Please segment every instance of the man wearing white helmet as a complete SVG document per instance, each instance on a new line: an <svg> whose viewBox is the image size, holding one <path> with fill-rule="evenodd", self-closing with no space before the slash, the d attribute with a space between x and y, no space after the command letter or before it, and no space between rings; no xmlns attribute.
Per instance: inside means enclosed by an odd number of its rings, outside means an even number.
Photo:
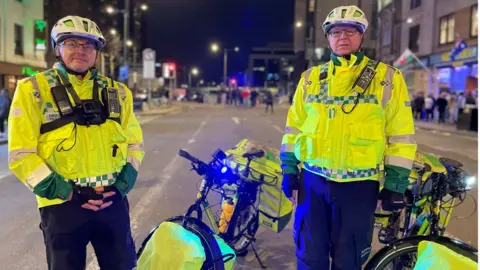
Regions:
<svg viewBox="0 0 480 270"><path fill-rule="evenodd" d="M302 74L287 118L285 135L282 140L281 157L284 176L282 184L284 192L291 198L294 190L299 190L294 227L294 232L298 269L330 269L330 257L332 269L358 270L370 255L375 208L379 197L384 210L391 211L404 207L403 196L409 182L408 178L416 151L416 145L413 140L414 126L407 88L402 74L395 68L365 56L361 48L368 22L363 11L355 6L341 6L331 11L322 26L332 52L330 61L324 65L313 67ZM378 196L379 180L384 173L386 179L383 188ZM303 168L301 179L298 167L300 162Z"/></svg>
<svg viewBox="0 0 480 270"><path fill-rule="evenodd" d="M68 16L56 22L51 32L52 45L59 63L52 69L19 81L14 95L9 120L9 166L13 173L36 195L41 219L40 227L43 233L46 247L48 269L84 269L86 262L86 247L89 242L93 245L101 269L133 269L136 264L135 248L130 229L129 206L126 195L134 186L140 164L144 156L142 131L133 112L132 93L126 86L102 75L95 68L95 62L101 49L105 46L105 40L98 26L91 20L76 16Z"/></svg>

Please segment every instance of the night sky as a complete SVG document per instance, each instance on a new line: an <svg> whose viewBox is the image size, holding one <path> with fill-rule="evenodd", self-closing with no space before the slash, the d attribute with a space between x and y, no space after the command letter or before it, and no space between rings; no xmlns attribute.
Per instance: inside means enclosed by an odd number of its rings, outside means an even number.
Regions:
<svg viewBox="0 0 480 270"><path fill-rule="evenodd" d="M294 0L148 0L149 9L146 15L145 38L145 46L156 50L157 61L176 61L178 69L187 66L194 66L199 68L201 78L207 81L220 81L223 73L223 52L215 54L210 51L210 42L217 41L221 47L233 48L240 46L240 53L230 52L228 58L228 72L229 76L245 71L248 64L248 57L252 47L266 46L268 42L293 42Z"/></svg>

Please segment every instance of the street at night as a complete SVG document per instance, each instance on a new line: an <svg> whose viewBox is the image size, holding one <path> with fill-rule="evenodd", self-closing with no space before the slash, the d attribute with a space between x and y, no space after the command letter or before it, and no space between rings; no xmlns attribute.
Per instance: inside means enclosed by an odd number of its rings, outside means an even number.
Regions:
<svg viewBox="0 0 480 270"><path fill-rule="evenodd" d="M129 195L131 214L131 225L137 249L144 238L154 226L171 216L183 214L194 201L200 178L190 170L189 162L176 155L178 149L184 149L207 162L216 148L227 150L232 147L243 138L249 138L271 147L279 148L284 128L287 108L277 106L273 115L265 113L264 108L245 109L232 106L196 104L175 104L176 108L168 114L139 116L144 134L146 154L135 187ZM45 248L39 225L40 220L34 196L23 184L10 174L7 168L6 145L1 146L0 197L2 217L0 221L0 269L46 269ZM417 129L415 137L420 150L452 158L462 162L469 173L477 174L477 138L473 136L446 133L433 130ZM292 236L293 217L286 229L279 234L260 228L257 237L256 247L264 263L271 269L295 269L295 251ZM477 214L461 220L475 210L471 197L467 197L464 203L454 210L452 219L447 234L477 246ZM255 269L260 268L251 250L245 258L237 258L235 269ZM92 261L93 250L89 248L87 269L97 269L96 261ZM381 248L374 233L374 252ZM477 200L477 192L476 188L470 192Z"/></svg>

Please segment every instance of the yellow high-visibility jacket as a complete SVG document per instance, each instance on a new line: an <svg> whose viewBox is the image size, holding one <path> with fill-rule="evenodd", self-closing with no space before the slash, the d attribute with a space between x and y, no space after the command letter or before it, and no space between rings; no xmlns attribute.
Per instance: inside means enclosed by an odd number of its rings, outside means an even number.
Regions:
<svg viewBox="0 0 480 270"><path fill-rule="evenodd" d="M51 87L58 84L56 78L60 73L69 80L81 100L92 99L94 81L97 80L99 92L112 81L92 70L82 80L73 75L67 74L61 65L56 69L49 70L19 81L12 102L9 118L8 138L9 166L14 175L36 194L39 207L43 207L63 203L72 189L70 180L81 186L99 187L116 184L121 193L126 193L132 188L135 181L136 175L144 155L142 130L133 112L133 100L131 91L123 84L115 82L108 87L115 88L119 92L121 109L120 123L109 118L104 124L87 126L70 123L51 131L41 134L40 129L42 124L50 122L60 117L59 111L51 93ZM133 168L127 177L118 177L124 167ZM75 107L74 101L69 93L70 100ZM125 181L130 183L120 183L119 178Z"/></svg>
<svg viewBox="0 0 480 270"><path fill-rule="evenodd" d="M417 146L414 141L414 124L408 92L403 76L397 69L380 62L373 61L361 53L352 55L349 61L342 57L332 56L332 60L321 66L314 67L303 73L297 88L292 105L289 110L281 148L282 170L287 174L297 173L299 163L303 161L303 168L333 181L343 182L378 179L381 165L385 167L385 188L403 193L408 185L408 178L413 162ZM363 68L367 65L375 69L376 74L365 93L361 94L352 88Z"/></svg>

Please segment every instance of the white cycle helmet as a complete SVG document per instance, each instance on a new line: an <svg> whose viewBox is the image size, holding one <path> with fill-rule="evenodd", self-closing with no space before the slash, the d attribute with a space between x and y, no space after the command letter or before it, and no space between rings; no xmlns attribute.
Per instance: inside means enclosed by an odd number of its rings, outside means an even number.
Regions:
<svg viewBox="0 0 480 270"><path fill-rule="evenodd" d="M365 14L361 9L356 6L341 6L334 9L329 13L327 17L322 26L324 33L327 34L332 27L342 25L353 26L359 30L363 34L367 30L368 26L368 22L366 18Z"/></svg>
<svg viewBox="0 0 480 270"><path fill-rule="evenodd" d="M106 45L106 41L99 28L96 23L89 19L77 16L66 16L58 21L53 27L51 31L51 36L52 48L56 48L54 47L63 40L70 37L80 37L88 39L92 41L96 44L98 50L102 49Z"/></svg>

